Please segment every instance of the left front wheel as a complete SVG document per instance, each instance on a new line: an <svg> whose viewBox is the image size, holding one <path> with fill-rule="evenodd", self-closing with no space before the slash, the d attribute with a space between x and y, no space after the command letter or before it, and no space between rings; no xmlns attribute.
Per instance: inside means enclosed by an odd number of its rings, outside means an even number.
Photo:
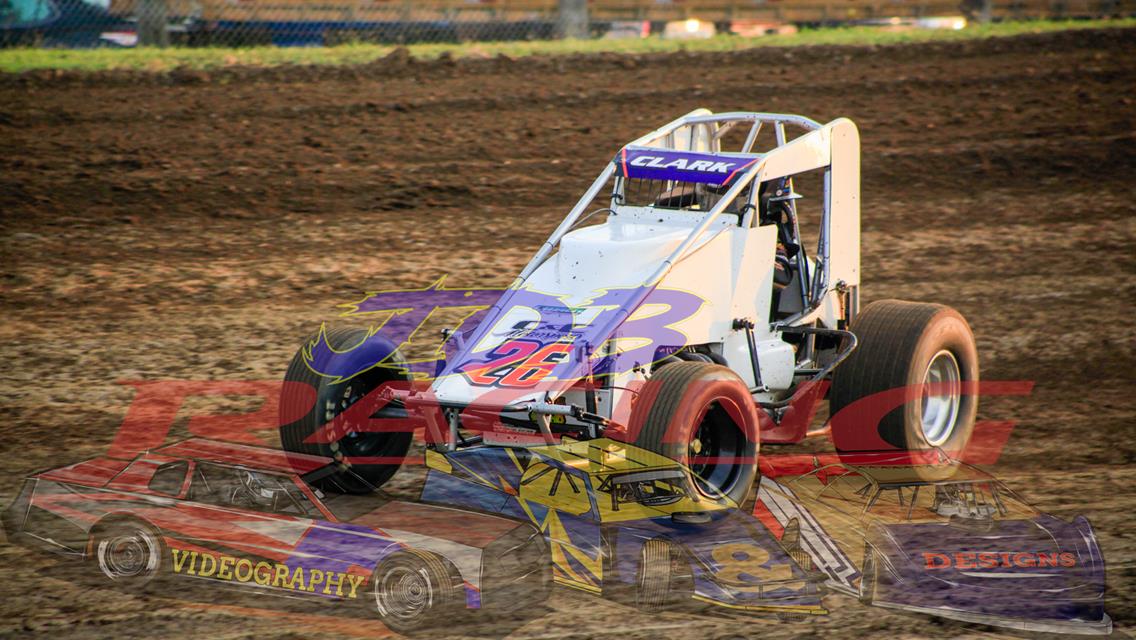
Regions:
<svg viewBox="0 0 1136 640"><path fill-rule="evenodd" d="M311 337L295 355L285 375L285 382L305 384L315 391L315 402L302 417L279 427L284 450L297 453L317 455L335 459L341 470L324 481L326 488L360 494L370 493L390 479L399 468L398 462L408 453L413 432L374 432L365 424L371 416L359 416L357 422L343 425L338 431L343 435L332 442L310 442L312 436L384 383L402 379L394 368L372 367L345 380L337 380L317 373L309 363L310 347L326 337L329 358L351 358L355 349L369 339L368 332L358 329L336 329ZM281 400L281 413L298 414L292 405L311 398L284 396ZM357 462L368 458L376 462Z"/></svg>

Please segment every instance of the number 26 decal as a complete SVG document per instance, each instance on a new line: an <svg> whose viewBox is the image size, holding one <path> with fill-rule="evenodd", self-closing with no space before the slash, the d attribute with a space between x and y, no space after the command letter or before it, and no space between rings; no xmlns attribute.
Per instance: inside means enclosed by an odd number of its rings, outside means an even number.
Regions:
<svg viewBox="0 0 1136 640"><path fill-rule="evenodd" d="M513 340L500 345L488 353L490 358L487 362L469 363L457 368L472 384L485 386L494 385L503 387L522 388L533 387L550 374L556 366L568 359L573 347L571 343L559 342L547 345L527 340Z"/></svg>

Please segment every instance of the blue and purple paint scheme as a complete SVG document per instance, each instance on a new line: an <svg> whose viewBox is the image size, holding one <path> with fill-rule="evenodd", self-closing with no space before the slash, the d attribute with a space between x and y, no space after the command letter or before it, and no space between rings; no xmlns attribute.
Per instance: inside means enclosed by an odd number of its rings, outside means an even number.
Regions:
<svg viewBox="0 0 1136 640"><path fill-rule="evenodd" d="M670 553L667 603L678 605L692 600L732 609L788 615L824 615L818 581L825 577L802 566L761 524L724 497L710 499L690 489L688 472L672 460L624 443L604 438L578 442L566 439L562 444L530 447L482 447L449 452L427 451L428 474L421 500L507 516L536 525L548 540L556 583L618 600L644 587L644 575L660 568L649 550L663 545Z"/></svg>

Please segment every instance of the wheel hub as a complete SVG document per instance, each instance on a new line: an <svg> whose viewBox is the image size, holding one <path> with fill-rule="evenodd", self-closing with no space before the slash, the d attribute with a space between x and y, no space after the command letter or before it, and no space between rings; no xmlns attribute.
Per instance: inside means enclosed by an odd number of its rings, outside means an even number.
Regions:
<svg viewBox="0 0 1136 640"><path fill-rule="evenodd" d="M376 599L380 611L387 615L408 618L412 618L429 608L432 603L432 595L427 574L404 567L399 567L388 572L377 586Z"/></svg>
<svg viewBox="0 0 1136 640"><path fill-rule="evenodd" d="M371 432L350 430L350 425L344 437L333 445L343 456L365 457L374 455L381 449L384 442L384 434ZM366 395L365 385L347 384L338 398L328 400L325 404L324 418L326 423L330 422L360 400Z"/></svg>
<svg viewBox="0 0 1136 640"><path fill-rule="evenodd" d="M940 350L931 360L924 374L920 402L921 429L925 439L931 446L940 446L949 440L957 424L961 399L961 376L959 366L955 357L950 351Z"/></svg>
<svg viewBox="0 0 1136 640"><path fill-rule="evenodd" d="M146 541L135 535L130 536L120 536L112 539L105 543L103 558L104 567L112 577L123 577L136 576L142 573L147 569L150 562L150 549Z"/></svg>
<svg viewBox="0 0 1136 640"><path fill-rule="evenodd" d="M742 454L742 435L740 430L722 407L715 403L706 412L688 444L688 455L691 459L690 468L695 477L695 483L701 491L710 495L727 492L737 478L738 470L736 458Z"/></svg>

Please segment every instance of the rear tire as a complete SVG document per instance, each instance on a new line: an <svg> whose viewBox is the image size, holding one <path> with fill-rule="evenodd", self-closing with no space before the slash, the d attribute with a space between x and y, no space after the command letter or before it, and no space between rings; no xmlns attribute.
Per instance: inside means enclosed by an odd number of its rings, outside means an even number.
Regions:
<svg viewBox="0 0 1136 640"><path fill-rule="evenodd" d="M305 348L301 348L295 355L285 375L285 382L306 384L316 391L316 401L303 418L279 427L283 449L291 452L323 456L337 460L342 470L323 482L324 488L359 494L370 493L390 479L398 470L399 464L354 465L345 459L352 457L403 458L408 451L413 437L412 432L368 432L361 425L359 431L350 431L338 441L329 443L309 443L304 441L334 418L384 383L403 379L395 369L379 367L371 369L344 381L335 382L314 372L304 359ZM367 336L367 331L356 329L338 329L326 331L327 344L338 354L362 343ZM294 405L309 399L285 396L281 399L281 412L290 416L301 412ZM319 338L317 333L305 342L305 347Z"/></svg>
<svg viewBox="0 0 1136 640"><path fill-rule="evenodd" d="M630 433L637 434L635 445L675 460L689 468L694 475L694 486L708 497L723 494L741 506L748 497L757 474L758 438L758 419L753 399L743 381L727 367L704 362L680 362L666 366L651 377L636 398L630 422Z"/></svg>
<svg viewBox="0 0 1136 640"><path fill-rule="evenodd" d="M830 396L830 412L833 416L833 439L839 453L878 451L924 451L938 448L956 456L971 438L977 411L976 385L979 378L977 350L971 328L958 312L947 306L885 299L868 305L855 320L852 329L859 341L858 348L834 373ZM858 400L901 388L906 390L899 399L902 404L879 419L879 413Z"/></svg>

